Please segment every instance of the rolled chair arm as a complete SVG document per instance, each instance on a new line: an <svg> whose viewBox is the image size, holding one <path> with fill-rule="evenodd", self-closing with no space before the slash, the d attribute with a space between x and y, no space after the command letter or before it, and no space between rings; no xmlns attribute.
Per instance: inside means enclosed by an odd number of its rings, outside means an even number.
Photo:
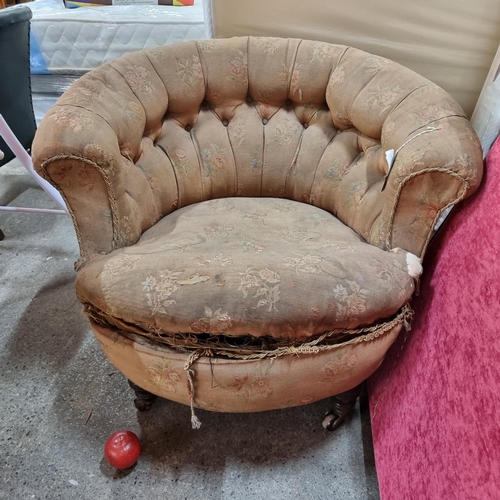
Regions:
<svg viewBox="0 0 500 500"><path fill-rule="evenodd" d="M481 180L483 163L479 139L458 104L439 87L431 84L415 91L389 114L383 126L381 142L383 150L394 155L391 167L387 163L388 175L385 189L386 203L384 214L385 227L378 231L379 241L372 242L380 245L383 239L385 248L399 247L423 257L435 225L443 211L457 203L475 191Z"/></svg>
<svg viewBox="0 0 500 500"><path fill-rule="evenodd" d="M60 191L72 216L80 248L81 257L85 258L97 253L107 253L117 247L120 236L120 221L116 216L116 200L123 180L119 167L121 160L116 133L97 114L71 106L55 106L46 116L45 121L47 125L37 133L33 146L33 164L38 173Z"/></svg>
<svg viewBox="0 0 500 500"><path fill-rule="evenodd" d="M141 156L149 135L157 133L168 103L165 87L161 81L153 81L154 87L151 97L155 102L148 105L135 94L123 67L127 62L127 58L122 58L121 63L111 63L80 78L57 102L44 118L35 138L32 149L34 168L61 192L73 218L83 260L98 253L107 253L117 248L135 243L143 232L174 207L176 202L174 194L170 200L168 189L163 190L162 196L155 195L148 173L141 168ZM136 55L145 66L149 64L145 56Z"/></svg>

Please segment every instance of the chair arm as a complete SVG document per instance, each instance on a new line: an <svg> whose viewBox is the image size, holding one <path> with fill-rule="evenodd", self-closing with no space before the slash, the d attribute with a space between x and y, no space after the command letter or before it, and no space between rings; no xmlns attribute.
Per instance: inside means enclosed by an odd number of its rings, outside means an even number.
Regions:
<svg viewBox="0 0 500 500"><path fill-rule="evenodd" d="M447 112L446 107L436 108L422 126L417 120L402 120L402 110L394 114L399 116L389 117L384 125L382 137L382 144L385 151L394 150L395 156L385 191L387 199L384 218L387 222L387 231L379 231L386 239L386 246L392 248L399 247L423 257L437 221L443 212L474 192L481 180L483 168L482 152L479 140L467 119L459 114Z"/></svg>
<svg viewBox="0 0 500 500"><path fill-rule="evenodd" d="M144 107L120 73L110 63L80 78L57 102L44 118L35 137L32 150L34 166L38 173L58 189L64 198L74 222L82 259L98 253L107 253L117 248L135 243L143 232L157 221L167 210L164 206L173 204L166 192L162 199L154 194L148 172L140 166L144 143L151 142L147 135L151 132ZM160 104L156 105L157 113L164 113L168 99L158 92Z"/></svg>

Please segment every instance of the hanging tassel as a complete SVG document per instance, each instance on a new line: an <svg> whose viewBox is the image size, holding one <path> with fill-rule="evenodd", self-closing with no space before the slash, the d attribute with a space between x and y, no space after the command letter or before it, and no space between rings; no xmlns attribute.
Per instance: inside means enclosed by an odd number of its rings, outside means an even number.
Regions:
<svg viewBox="0 0 500 500"><path fill-rule="evenodd" d="M184 368L187 373L188 383L188 392L190 397L191 419L191 424L193 429L199 429L201 426L201 422L198 418L195 413L194 406L194 398L195 394L194 381L195 371L191 368L195 361L205 354L203 350L198 350L190 354L187 360L186 364Z"/></svg>

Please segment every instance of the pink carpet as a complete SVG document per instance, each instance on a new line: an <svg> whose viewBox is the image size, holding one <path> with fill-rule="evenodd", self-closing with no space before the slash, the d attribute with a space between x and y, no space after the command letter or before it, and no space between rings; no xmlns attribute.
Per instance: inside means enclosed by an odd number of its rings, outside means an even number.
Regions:
<svg viewBox="0 0 500 500"><path fill-rule="evenodd" d="M465 202L447 222L429 248L425 262L420 295L412 301L415 312L412 331L405 336L404 331L390 351L381 369L371 380L369 386L375 456L382 500L500 500L500 144L498 140L486 159L486 171L482 186L475 196Z"/></svg>

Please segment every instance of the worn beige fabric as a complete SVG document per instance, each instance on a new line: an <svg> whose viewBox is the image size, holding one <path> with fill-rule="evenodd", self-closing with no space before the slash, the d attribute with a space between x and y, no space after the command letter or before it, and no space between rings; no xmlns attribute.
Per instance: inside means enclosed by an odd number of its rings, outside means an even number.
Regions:
<svg viewBox="0 0 500 500"><path fill-rule="evenodd" d="M386 352L396 338L401 328L400 324L385 332L375 332L358 339L356 343L344 343L332 349L310 354L290 355L281 357L256 360L227 359L219 357L203 357L197 360L194 366L194 405L207 410L222 412L251 412L271 410L308 404L351 389L370 376L379 366ZM185 367L187 354L137 336L103 327L91 321L92 329L108 358L126 377L141 387L157 395L190 406L190 397Z"/></svg>
<svg viewBox="0 0 500 500"><path fill-rule="evenodd" d="M282 199L264 198L226 198L199 203L178 210L164 218L144 234L138 243L92 260L78 274L76 286L79 299L92 307L92 312L123 328L138 327L148 333L205 333L220 335L305 339L333 329L350 329L392 316L408 301L414 290L414 281L407 269L406 252L387 252L366 243L353 231L327 212L310 205Z"/></svg>
<svg viewBox="0 0 500 500"><path fill-rule="evenodd" d="M142 233L174 209L204 200L230 196L275 196L313 204L332 213L370 243L385 249L399 247L421 256L440 211L471 193L481 180L482 159L479 142L458 104L440 88L409 70L386 59L351 48L313 41L247 37L224 40L207 40L157 48L126 56L87 74L68 90L42 121L33 145L34 164L40 173L62 190L74 217L83 257L136 243ZM389 149L399 150L385 190L381 189L388 169L384 151Z"/></svg>
<svg viewBox="0 0 500 500"><path fill-rule="evenodd" d="M441 211L473 193L482 178L482 157L479 142L459 105L438 86L394 62L349 47L305 40L247 37L169 45L122 57L85 75L69 89L43 119L32 146L35 169L63 193L74 222L81 249L76 291L110 360L139 386L174 400L220 411L254 411L307 403L349 389L368 377L377 367L409 314L408 302L415 288L406 262L419 271L422 257ZM230 354L211 347L214 340L254 350L258 359L229 360ZM194 360L189 354L206 356L192 364L193 386L189 391L180 371ZM276 360L261 352L268 342L285 348ZM220 365L220 390L210 392L213 364ZM317 344L297 359L297 348L305 339ZM385 152L393 150L395 157L390 174ZM359 325L369 326L370 333L351 330ZM320 335L333 329L338 338Z"/></svg>

